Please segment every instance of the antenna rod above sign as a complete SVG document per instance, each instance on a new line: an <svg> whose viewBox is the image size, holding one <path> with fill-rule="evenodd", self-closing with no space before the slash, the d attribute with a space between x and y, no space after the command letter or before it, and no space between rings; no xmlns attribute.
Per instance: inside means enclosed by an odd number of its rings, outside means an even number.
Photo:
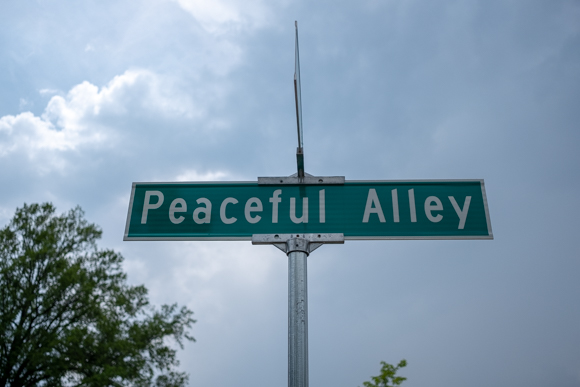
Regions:
<svg viewBox="0 0 580 387"><path fill-rule="evenodd" d="M299 50L297 21L295 21L296 34L295 43L295 62L294 85L296 109L298 141L298 146L296 155L297 161L297 170L298 178L304 178L304 164L303 141L302 109L301 106L301 92L300 71Z"/></svg>

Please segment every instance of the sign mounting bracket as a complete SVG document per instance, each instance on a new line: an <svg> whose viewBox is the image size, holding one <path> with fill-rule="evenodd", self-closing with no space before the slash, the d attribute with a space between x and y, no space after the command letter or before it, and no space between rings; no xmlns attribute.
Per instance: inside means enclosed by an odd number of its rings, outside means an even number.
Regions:
<svg viewBox="0 0 580 387"><path fill-rule="evenodd" d="M258 185L294 185L298 184L311 185L344 185L345 181L345 176L327 176L321 177L313 176L305 172L303 177L299 177L297 173L287 177L258 177Z"/></svg>

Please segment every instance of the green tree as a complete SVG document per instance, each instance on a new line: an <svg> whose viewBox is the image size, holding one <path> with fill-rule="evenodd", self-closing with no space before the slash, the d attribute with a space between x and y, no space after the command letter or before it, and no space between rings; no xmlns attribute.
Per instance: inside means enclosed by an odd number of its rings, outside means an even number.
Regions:
<svg viewBox="0 0 580 387"><path fill-rule="evenodd" d="M390 387L397 386L407 379L406 377L396 376L396 372L401 368L405 367L407 364L406 360L402 359L396 367L383 361L380 362L382 366L380 375L371 378L372 382L364 382L363 385L365 387Z"/></svg>
<svg viewBox="0 0 580 387"><path fill-rule="evenodd" d="M183 348L184 340L195 341L188 333L194 322L191 311L184 307L179 309L176 305L163 305L159 310L149 305L146 287L127 285L126 275L122 270L122 256L114 251L97 249L96 240L101 237L101 229L83 219L84 212L78 207L58 217L52 204L26 205L18 209L7 227L0 229L0 386L181 386L187 384L187 375L177 370L178 362L172 342Z"/></svg>

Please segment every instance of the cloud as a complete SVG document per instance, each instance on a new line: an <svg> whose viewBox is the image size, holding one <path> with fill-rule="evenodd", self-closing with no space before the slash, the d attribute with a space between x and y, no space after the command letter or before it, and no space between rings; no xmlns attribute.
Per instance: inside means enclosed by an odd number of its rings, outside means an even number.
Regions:
<svg viewBox="0 0 580 387"><path fill-rule="evenodd" d="M230 174L226 172L220 171L214 172L200 173L195 170L186 170L177 176L175 180L178 181L218 181L233 180Z"/></svg>
<svg viewBox="0 0 580 387"><path fill-rule="evenodd" d="M29 107L33 107L34 104L30 101L27 100L23 98L20 98L19 107L20 111L25 110Z"/></svg>
<svg viewBox="0 0 580 387"><path fill-rule="evenodd" d="M174 0L186 11L192 15L201 25L206 31L214 33L222 33L242 28L245 29L252 29L264 27L272 17L270 8L266 6L265 2L261 0L250 0L242 2L231 0L216 0L212 1L202 0Z"/></svg>
<svg viewBox="0 0 580 387"><path fill-rule="evenodd" d="M227 305L234 300L228 298L244 299L259 297L270 297L265 293L270 284L272 276L280 274L284 277L285 265L283 253L271 246L254 246L246 242L184 242L180 243L156 243L132 247L131 252L142 251L142 254L132 254L135 258L128 257L125 263L130 272L135 283L147 282L151 296L155 303L175 302L175 295L187 303L192 301L194 309L204 315L204 320L216 320L221 316L232 313L231 306ZM243 302L234 309L243 308Z"/></svg>
<svg viewBox="0 0 580 387"><path fill-rule="evenodd" d="M15 154L25 155L29 161L37 163L41 172L56 169L63 170L67 165L67 154L88 149L99 149L116 146L124 135L119 129L120 118L151 117L179 117L187 119L204 114L201 108L195 107L190 97L180 92L171 79L145 70L129 70L121 75L115 77L101 89L87 81L74 86L64 97L59 95L52 96L41 116L36 116L30 112L24 112L17 115L7 115L0 118L0 158L5 158ZM45 94L45 90L41 90L41 94Z"/></svg>
<svg viewBox="0 0 580 387"><path fill-rule="evenodd" d="M42 117L37 117L28 111L15 116L10 115L0 118L0 157L5 157L13 153L21 152L27 154L30 159L35 159L44 151L64 151L74 149L84 143L97 143L102 141L102 137L100 133L83 133L83 128L76 126L65 127L60 131L49 121Z"/></svg>
<svg viewBox="0 0 580 387"><path fill-rule="evenodd" d="M44 119L55 122L63 128L76 127L86 120L94 120L99 116L122 115L127 114L130 108L138 108L139 110L152 111L156 114L190 116L195 113L190 98L182 94L178 95L168 79L146 70L128 70L123 74L115 77L104 87L99 91L98 87L86 81L72 88L66 98L59 96L52 97L43 115Z"/></svg>
<svg viewBox="0 0 580 387"><path fill-rule="evenodd" d="M60 93L60 91L55 89L48 89L44 88L39 90L39 94L43 96L48 95L52 95Z"/></svg>

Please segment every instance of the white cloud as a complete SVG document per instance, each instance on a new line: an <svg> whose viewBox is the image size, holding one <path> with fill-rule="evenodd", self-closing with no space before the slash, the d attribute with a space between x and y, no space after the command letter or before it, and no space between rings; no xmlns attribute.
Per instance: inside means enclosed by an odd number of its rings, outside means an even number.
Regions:
<svg viewBox="0 0 580 387"><path fill-rule="evenodd" d="M25 155L29 160L38 163L40 172L56 168L61 170L67 166L66 157L67 152L76 152L89 148L115 147L122 135L119 128L107 122L107 118L116 118L127 116L131 118L146 116L191 118L202 114L202 110L195 107L190 97L180 92L171 79L145 70L129 70L121 75L115 77L104 87L100 88L86 81L75 86L64 96L56 95L52 96L41 116L36 116L30 112L0 117L0 158L15 154ZM49 94L53 90L41 90L41 94Z"/></svg>
<svg viewBox="0 0 580 387"><path fill-rule="evenodd" d="M284 268L275 258L284 259L284 254L272 246L254 246L247 242L184 242L179 244L167 245L165 253L166 257L166 262L171 261L172 270L164 274L171 277L159 278L159 271L149 270L149 277L146 282L153 285L151 289L152 296L156 297L169 294L181 294L185 300L195 300L197 310L203 309L206 320L216 319L221 315L227 312L229 300L223 298L234 289L238 296L244 298L263 291L271 285L272 272L276 270L277 265ZM159 300L164 303L169 300Z"/></svg>
<svg viewBox="0 0 580 387"><path fill-rule="evenodd" d="M33 106L34 104L30 101L27 100L23 98L21 98L19 102L19 107L20 111L22 111L28 108L34 107Z"/></svg>
<svg viewBox="0 0 580 387"><path fill-rule="evenodd" d="M263 0L248 0L243 2L234 0L174 0L186 11L192 15L201 25L207 32L218 33L241 29L252 29L265 27L272 18L272 13L270 9Z"/></svg>
<svg viewBox="0 0 580 387"><path fill-rule="evenodd" d="M232 178L230 174L226 172L220 171L213 172L201 173L195 170L186 170L177 176L175 180L177 181L181 181L185 182L190 181L218 181L231 180Z"/></svg>
<svg viewBox="0 0 580 387"><path fill-rule="evenodd" d="M170 80L159 76L152 72L144 70L128 70L124 74L114 77L108 84L99 91L98 87L86 81L72 88L66 98L55 96L51 99L43 115L44 119L56 122L58 126L65 128L78 126L82 121L102 115L122 115L127 113L129 107L140 108L162 114L181 115L191 115L195 113L190 98L184 95L178 94L171 84Z"/></svg>
<svg viewBox="0 0 580 387"><path fill-rule="evenodd" d="M39 92L39 94L44 96L45 95L52 95L60 93L60 91L55 89L40 89Z"/></svg>
<svg viewBox="0 0 580 387"><path fill-rule="evenodd" d="M78 130L71 128L67 128L63 130L57 130L52 123L43 118L37 117L28 111L15 116L10 115L0 118L0 132L2 135L0 145L0 158L11 153L23 150L31 156L39 150L61 150L73 149L83 142L94 140L87 136L81 136Z"/></svg>

